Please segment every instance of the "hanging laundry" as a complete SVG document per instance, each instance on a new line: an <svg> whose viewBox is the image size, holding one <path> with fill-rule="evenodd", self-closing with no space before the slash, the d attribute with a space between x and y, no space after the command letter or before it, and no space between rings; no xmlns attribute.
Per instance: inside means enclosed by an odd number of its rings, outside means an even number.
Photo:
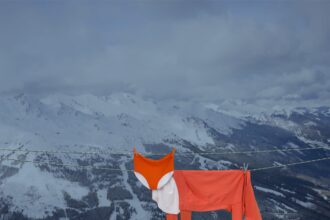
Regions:
<svg viewBox="0 0 330 220"><path fill-rule="evenodd" d="M175 148L173 148L171 152L162 158L157 160L152 159L144 157L144 156L137 152L136 148L134 146L134 159L133 157L134 165L134 173L137 178L143 185L152 190L160 189L172 178L174 167L174 158Z"/></svg>
<svg viewBox="0 0 330 220"><path fill-rule="evenodd" d="M157 204L160 209L164 212L168 214L177 214L180 212L179 205L179 194L177 186L175 181L174 178L171 178L168 183L167 183L161 188L156 190L152 190L152 198Z"/></svg>
<svg viewBox="0 0 330 220"><path fill-rule="evenodd" d="M169 207L171 204L163 204L159 205L159 202L169 201L175 203L168 198L175 189L176 186L179 193L179 208L181 215L181 220L191 220L192 211L203 212L208 211L225 210L232 213L232 220L242 220L244 216L246 220L261 220L262 218L256 201L251 183L251 175L249 171L235 170L212 171L204 170L174 170L174 179L176 184L165 185L161 190L157 190L157 196L155 200L163 211L167 212L166 216L167 220L178 220L177 215L168 209L166 210L162 207ZM159 198L163 196L167 199Z"/></svg>
<svg viewBox="0 0 330 220"><path fill-rule="evenodd" d="M242 220L244 216L246 220L262 220L259 209L256 201L251 183L251 176L250 171L236 170L213 170L174 170L174 149L168 154L159 160L155 160L147 158L138 153L134 147L134 173L141 183L152 190L152 199L156 201L159 208L165 212L167 220L177 220L179 212L182 220L191 220L192 212L194 211L201 212L221 210L225 210L232 213L232 220Z"/></svg>

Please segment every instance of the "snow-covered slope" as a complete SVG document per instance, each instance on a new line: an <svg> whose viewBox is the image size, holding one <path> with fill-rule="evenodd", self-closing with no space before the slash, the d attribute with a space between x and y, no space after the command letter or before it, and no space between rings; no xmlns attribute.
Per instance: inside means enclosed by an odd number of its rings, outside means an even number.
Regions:
<svg viewBox="0 0 330 220"><path fill-rule="evenodd" d="M72 96L62 95L54 95L38 100L23 94L13 97L1 97L0 103L2 107L0 112L2 139L3 143L10 145L17 143L29 143L29 147L56 147L60 145L85 145L106 147L116 150L130 150L136 144L139 148L144 143L157 143L165 139L178 137L199 145L212 144L213 140L208 136L201 120L209 120L218 131L225 134L230 133L232 128L239 128L241 122L235 118L215 112L208 108L190 103L155 103L130 94L122 93L104 97L98 97L91 95Z"/></svg>
<svg viewBox="0 0 330 220"><path fill-rule="evenodd" d="M135 145L140 152L168 152L168 148L173 146L177 148L176 167L180 169L218 169L237 168L244 162L248 162L253 168L329 156L329 151L323 150L284 152L259 155L202 155L201 151L234 151L316 147L328 147L330 142L330 107L288 108L261 111L256 106L244 108L245 102L228 100L211 103L168 100L157 101L128 93L116 93L107 96L54 94L46 97L38 97L24 94L0 96L0 148L28 150L40 150L130 152ZM98 154L90 155L15 152L0 150L0 218L16 219L26 217L30 219L43 218L57 219L61 218L78 219L158 219L164 216L150 199L151 194L138 183L132 173L124 171L110 172L94 169L84 169L73 167L60 167L46 164L42 165L2 160L8 158L56 163L67 163L79 165L92 165L119 168L132 168L131 155ZM330 216L329 211L324 211L328 205L330 175L326 173L329 163L325 161L300 169L266 171L254 174L257 198L266 218L283 217L293 213L298 219L308 217L324 219ZM212 216L223 216L222 212L211 214L196 214L194 219L213 219ZM269 178L269 174L276 175L275 180ZM179 154L182 152L191 152L192 154Z"/></svg>

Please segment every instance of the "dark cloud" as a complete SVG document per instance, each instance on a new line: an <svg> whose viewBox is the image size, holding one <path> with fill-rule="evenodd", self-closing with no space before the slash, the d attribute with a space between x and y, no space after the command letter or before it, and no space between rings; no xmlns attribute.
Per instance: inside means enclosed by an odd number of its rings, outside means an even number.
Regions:
<svg viewBox="0 0 330 220"><path fill-rule="evenodd" d="M330 50L329 1L281 1L253 2L248 4L244 1L183 1L98 1L46 1L6 1L0 3L0 87L2 92L22 90L34 93L43 93L61 91L106 93L119 90L140 92L147 95L163 98L215 99L228 98L255 99L260 98L275 99L295 99L299 100L316 99L322 100L328 97L330 85L329 65Z"/></svg>

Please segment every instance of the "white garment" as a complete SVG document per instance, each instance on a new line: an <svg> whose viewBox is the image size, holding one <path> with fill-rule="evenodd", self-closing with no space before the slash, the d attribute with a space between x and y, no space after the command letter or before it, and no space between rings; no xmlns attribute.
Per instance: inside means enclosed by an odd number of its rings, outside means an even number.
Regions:
<svg viewBox="0 0 330 220"><path fill-rule="evenodd" d="M174 172L173 171L169 171L171 172L166 173L159 181L157 185L157 189L159 189L163 187L172 177ZM149 184L147 180L143 175L138 172L134 171L134 173L137 178L143 185L149 189L150 189L150 188Z"/></svg>
<svg viewBox="0 0 330 220"><path fill-rule="evenodd" d="M161 188L156 190L152 190L152 198L157 204L160 209L164 212L168 214L177 214L180 212L179 207L179 196L177 186L175 181L173 177Z"/></svg>

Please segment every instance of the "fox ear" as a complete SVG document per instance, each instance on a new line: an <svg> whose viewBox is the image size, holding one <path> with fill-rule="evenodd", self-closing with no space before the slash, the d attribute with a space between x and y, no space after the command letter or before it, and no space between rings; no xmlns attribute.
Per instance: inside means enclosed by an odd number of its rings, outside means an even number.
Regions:
<svg viewBox="0 0 330 220"><path fill-rule="evenodd" d="M176 152L176 148L174 147L173 146L172 152L175 153Z"/></svg>
<svg viewBox="0 0 330 220"><path fill-rule="evenodd" d="M137 154L137 151L135 145L133 148L133 153L136 154Z"/></svg>

